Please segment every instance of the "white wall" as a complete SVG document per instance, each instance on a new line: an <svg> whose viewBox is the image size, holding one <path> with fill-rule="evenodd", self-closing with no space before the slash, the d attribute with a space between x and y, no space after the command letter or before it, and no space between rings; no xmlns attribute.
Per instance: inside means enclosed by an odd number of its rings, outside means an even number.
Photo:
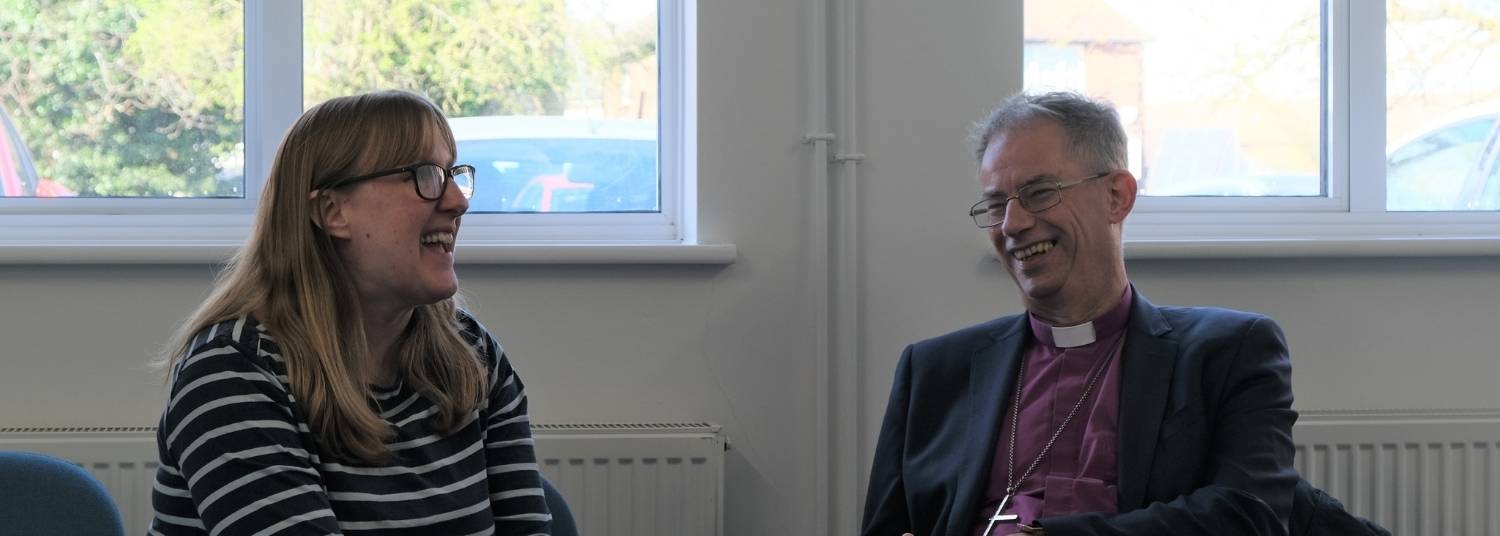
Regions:
<svg viewBox="0 0 1500 536"><path fill-rule="evenodd" d="M460 274L474 310L506 346L529 388L538 422L708 420L724 425L733 443L728 465L727 532L732 535L815 534L817 494L814 405L827 392L815 382L814 328L819 320L805 312L810 285L807 231L818 212L808 205L808 146L801 144L808 106L804 57L809 49L803 2L792 0L702 0L700 7L700 180L703 241L736 243L741 258L730 266L460 266ZM838 417L860 421L859 466L866 467L896 357L905 343L1020 310L1013 287L961 212L975 193L973 160L964 142L969 124L1002 96L1018 88L1020 22L1013 2L870 0L860 3L860 151L869 156L860 171L861 249L859 278L862 322L859 411ZM1212 304L1267 312L1284 325L1293 349L1298 406L1305 409L1500 407L1500 392L1488 385L1500 372L1495 350L1495 304L1500 304L1500 259L1131 261L1132 279L1157 303ZM159 381L142 364L209 289L212 266L19 266L0 267L0 426L154 425L164 395Z"/></svg>

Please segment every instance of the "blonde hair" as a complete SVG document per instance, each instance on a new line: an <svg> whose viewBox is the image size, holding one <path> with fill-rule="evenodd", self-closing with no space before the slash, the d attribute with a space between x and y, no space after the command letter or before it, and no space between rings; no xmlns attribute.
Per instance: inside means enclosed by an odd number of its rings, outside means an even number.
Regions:
<svg viewBox="0 0 1500 536"><path fill-rule="evenodd" d="M389 456L384 444L395 432L368 404L370 393L361 368L369 353L358 293L328 234L317 224L320 216L309 193L338 179L420 161L435 139L446 141L450 154L456 154L454 139L441 111L424 97L401 91L384 91L331 99L303 113L282 141L263 191L251 237L218 276L212 294L177 330L167 351L156 363L167 370L189 352L194 334L220 322L253 313L275 336L286 364L289 384L325 454L340 459L379 463ZM396 344L403 381L435 405L434 426L445 434L456 430L483 401L488 377L474 349L465 342L457 325L458 298L451 297L436 303L418 306Z"/></svg>

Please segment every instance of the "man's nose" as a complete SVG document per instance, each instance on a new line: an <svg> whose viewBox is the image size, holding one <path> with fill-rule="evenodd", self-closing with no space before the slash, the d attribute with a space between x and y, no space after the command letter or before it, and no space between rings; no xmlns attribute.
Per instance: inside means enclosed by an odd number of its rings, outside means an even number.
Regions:
<svg viewBox="0 0 1500 536"><path fill-rule="evenodd" d="M1033 226L1034 222L1034 216L1030 211L1023 207L1018 199L1011 199L1006 201L1006 207L1000 227L1001 232L1008 236L1014 236Z"/></svg>

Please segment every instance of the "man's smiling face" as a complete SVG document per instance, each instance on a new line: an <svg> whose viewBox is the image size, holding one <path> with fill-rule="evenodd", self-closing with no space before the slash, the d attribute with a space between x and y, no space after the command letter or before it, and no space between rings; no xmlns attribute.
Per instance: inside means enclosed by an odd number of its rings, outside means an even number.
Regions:
<svg viewBox="0 0 1500 536"><path fill-rule="evenodd" d="M1007 271L1015 281L1029 309L1056 309L1063 304L1089 301L1088 297L1109 291L1121 266L1117 223L1125 216L1111 200L1111 190L1118 180L1134 180L1130 177L1117 177L1115 173L1062 190L1060 203L1034 213L1022 207L1020 201L1008 201L1003 222L988 229L989 237ZM1067 139L1062 128L1051 120L1035 119L994 136L981 157L979 178L985 198L1004 199L1031 185L1053 183L1069 184L1111 170L1089 169L1070 158Z"/></svg>

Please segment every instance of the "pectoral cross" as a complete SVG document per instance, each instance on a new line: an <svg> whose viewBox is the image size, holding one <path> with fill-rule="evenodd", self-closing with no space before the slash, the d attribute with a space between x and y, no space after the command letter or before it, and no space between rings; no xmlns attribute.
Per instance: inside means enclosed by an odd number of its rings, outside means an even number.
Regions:
<svg viewBox="0 0 1500 536"><path fill-rule="evenodd" d="M1020 517L1015 514L1004 514L1003 512L1014 493L1007 493L997 507L993 515L989 518L989 522L984 531L982 536L990 536L992 529L996 522L1004 522L1017 521Z"/></svg>

